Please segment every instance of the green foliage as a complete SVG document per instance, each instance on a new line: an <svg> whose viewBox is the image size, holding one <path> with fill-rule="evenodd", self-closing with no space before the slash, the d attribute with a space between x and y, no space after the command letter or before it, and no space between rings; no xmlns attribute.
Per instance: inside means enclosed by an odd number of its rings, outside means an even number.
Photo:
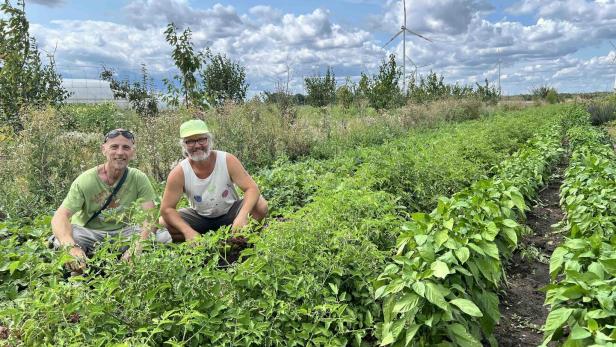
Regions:
<svg viewBox="0 0 616 347"><path fill-rule="evenodd" d="M561 205L566 214L566 219L562 225L568 236L563 243L555 249L550 259L550 274L553 281L546 288L546 304L550 306L550 312L543 328L545 335L544 346L553 341L569 345L608 345L614 340L616 332L614 324L616 317L615 305L616 295L614 284L616 279L616 207L616 156L606 134L590 126L588 114L584 114L587 123L571 129L568 133L570 147L572 154L561 190ZM577 113L586 113L579 107Z"/></svg>
<svg viewBox="0 0 616 347"><path fill-rule="evenodd" d="M408 84L407 98L416 103L422 103L450 98L458 99L469 98L476 98L484 102L495 103L500 99L500 94L495 86L490 86L486 78L484 86L476 82L476 87L465 85L461 86L457 84L447 84L443 82L444 76L437 74L431 71L426 77L420 75L418 82L413 76Z"/></svg>
<svg viewBox="0 0 616 347"><path fill-rule="evenodd" d="M540 185L544 184L551 167L561 155L560 145L562 124L542 129L525 147L499 165L493 178L480 180L449 198L440 198L437 206L430 214L418 213L412 215L412 221L403 224L403 231L398 238L396 255L375 282L375 298L383 300L383 322L376 327L381 345L395 344L405 346L449 344L467 346L481 346L482 337L494 343L492 332L500 316L498 308L498 291L503 274L502 260L510 256L523 229L515 220L523 217L526 209L525 199L532 198Z"/></svg>
<svg viewBox="0 0 616 347"><path fill-rule="evenodd" d="M203 86L210 104L216 106L220 106L226 102L230 102L241 103L245 99L248 86L246 82L245 68L237 63L230 61L226 56L219 54L215 54L211 59L209 63L200 74L203 82Z"/></svg>
<svg viewBox="0 0 616 347"><path fill-rule="evenodd" d="M113 103L102 103L98 104L70 104L62 106L58 111L58 115L51 118L58 118L59 123L54 125L68 131L73 131L89 133L96 133L103 135L109 131L117 128L134 129L135 125L139 122L135 114L129 111L122 109Z"/></svg>
<svg viewBox="0 0 616 347"><path fill-rule="evenodd" d="M100 148L102 134L92 134L73 131L66 131L61 127L62 121L60 112L54 109L43 111L30 112L22 118L26 127L15 138L15 142L8 145L7 155L0 170L0 177L3 183L0 187L0 209L5 211L12 217L29 217L55 209L61 202L74 178L85 169L95 165Z"/></svg>
<svg viewBox="0 0 616 347"><path fill-rule="evenodd" d="M61 76L56 73L53 55L48 54L49 64L45 66L41 60L36 40L29 35L29 24L26 18L24 0L18 0L17 6L12 6L9 0L5 0L0 6L0 66L0 121L11 126L15 132L21 131L24 126L21 121L21 115L26 107L43 107L47 105L60 105L68 98L69 94L61 85Z"/></svg>
<svg viewBox="0 0 616 347"><path fill-rule="evenodd" d="M316 107L320 107L332 104L335 102L336 96L336 85L335 76L330 66L327 71L324 77L318 76L304 78L305 88L307 92L307 98L308 104Z"/></svg>
<svg viewBox="0 0 616 347"><path fill-rule="evenodd" d="M370 80L363 72L359 85L362 94L367 98L370 105L376 109L384 109L396 107L405 103L399 86L399 81L402 74L401 70L397 65L395 59L395 55L391 54L388 61L384 60L379 68L379 74L374 76Z"/></svg>
<svg viewBox="0 0 616 347"><path fill-rule="evenodd" d="M104 67L100 75L101 79L110 83L110 87L113 93L114 99L126 99L134 110L142 117L154 117L158 112L157 97L153 90L151 77L148 74L145 64L142 64L142 80L130 83L127 80L123 81L119 81L114 78L113 71Z"/></svg>
<svg viewBox="0 0 616 347"><path fill-rule="evenodd" d="M353 105L356 99L355 95L357 87L348 77L345 84L337 88L336 93L336 99L339 105L346 109L347 109Z"/></svg>
<svg viewBox="0 0 616 347"><path fill-rule="evenodd" d="M265 346L293 344L298 346L374 344L376 337L399 331L405 322L374 326L392 317L374 298L383 295L373 281L382 273L394 274L396 269L389 265L397 236L409 232L409 210L403 206L400 196L417 184L430 189L422 198L437 200L435 196L460 184L461 170L454 170L453 179L443 181L443 189L435 178L447 178L450 171L423 178L432 171L451 170L444 164L453 158L442 155L447 151L465 155L465 159L450 164L482 167L486 170L542 124L554 122L556 118L548 113L540 118L530 112L517 117L502 116L414 132L376 148L352 149L353 153L323 161L310 160L302 164L281 163L269 179L278 189L270 204L299 203L301 208L280 209L283 218L269 220L260 231L246 230L244 234L251 246L242 252L243 262L230 265L224 261L230 249L228 228L200 238L195 244L165 245L146 243L143 255L126 264L117 260L122 241L104 245L88 263L86 275L64 279L62 266L69 259L64 252L39 252L21 245L21 225L0 224L0 237L12 241L0 244L0 255L9 254L11 258L0 258L1 291L0 295L1 325L9 329L9 344L40 345L240 345ZM447 264L451 257L466 264L475 262L481 267L475 275L477 281L497 276L500 262L495 257L512 243L510 229L520 228L512 219L524 202L517 188L483 179L459 196L479 190L484 192L469 208L456 204L457 198L439 200L439 208L452 211L450 216L435 217L440 231L456 230L464 241L463 224L450 223L450 219L469 210L475 211L478 218L465 219L469 231L482 228L482 238L469 241L466 249L458 247L436 261L426 262L424 287L419 289L421 297L408 296L391 303L395 312L410 312L416 300L421 300L427 313L446 306L459 321L446 323L438 318L425 323L434 326L438 334L445 334L458 344L477 340L466 329L467 319L490 322L486 316L498 302L490 293L473 294L457 287L445 288L438 281L463 275L451 271L463 271ZM50 232L47 221L33 223L39 237L27 242L39 250ZM532 182L541 179L542 165L531 155L523 172L533 177ZM412 326L405 330L404 334L423 336L427 326ZM485 145L500 149L481 157L475 153ZM545 157L555 154L551 146L535 150ZM437 238L427 238L423 244L440 243L444 235L442 231ZM127 217L136 223L147 216L138 213ZM394 256L397 266L407 266L403 256ZM302 186L297 191L286 191L283 184ZM488 215L495 219L496 232L485 220ZM505 172L518 172L505 166L496 176L505 177ZM403 151L416 152L416 156L408 155L395 162ZM397 172L405 166L419 170ZM504 205L493 209L492 200ZM420 255L433 260L430 251ZM21 264L22 252L30 253ZM477 256L476 246L485 253ZM474 174L469 170L465 182ZM398 180L405 184L386 183ZM230 115L221 113L221 120Z"/></svg>
<svg viewBox="0 0 616 347"><path fill-rule="evenodd" d="M612 96L611 97L607 97L596 100L590 101L586 109L590 115L591 125L600 125L611 121L616 119L616 97Z"/></svg>
<svg viewBox="0 0 616 347"><path fill-rule="evenodd" d="M543 86L536 87L531 90L532 97L536 100L542 100L552 104L560 102L557 90L555 88L548 85L541 85Z"/></svg>
<svg viewBox="0 0 616 347"><path fill-rule="evenodd" d="M182 97L182 104L186 107L192 106L197 107L205 107L204 93L199 88L195 74L199 71L204 64L205 58L209 55L209 51L197 53L195 53L191 38L192 33L190 28L186 28L179 36L177 32L178 28L173 23L169 23L165 32L166 41L172 46L172 57L176 66L179 70L181 74L173 76L173 81L167 79L164 80L168 90L168 94L162 98L170 105L179 106ZM175 85L174 81L180 84L179 88Z"/></svg>

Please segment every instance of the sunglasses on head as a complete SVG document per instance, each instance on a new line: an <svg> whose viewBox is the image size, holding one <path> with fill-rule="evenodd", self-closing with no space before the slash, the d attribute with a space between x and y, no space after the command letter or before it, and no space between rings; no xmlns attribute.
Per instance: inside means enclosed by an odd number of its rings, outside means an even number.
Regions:
<svg viewBox="0 0 616 347"><path fill-rule="evenodd" d="M131 132L127 130L121 129L116 129L109 131L105 136L104 143L105 143L110 139L114 138L120 135L121 135L130 140L134 143L134 134Z"/></svg>

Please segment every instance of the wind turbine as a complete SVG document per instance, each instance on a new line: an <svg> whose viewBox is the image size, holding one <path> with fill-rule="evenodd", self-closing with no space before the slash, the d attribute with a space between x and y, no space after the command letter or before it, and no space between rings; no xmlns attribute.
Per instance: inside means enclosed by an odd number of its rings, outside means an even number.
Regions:
<svg viewBox="0 0 616 347"><path fill-rule="evenodd" d="M615 74L614 86L613 87L615 93L616 91L616 76ZM610 43L615 49L616 51L616 45L610 41L609 41ZM616 55L612 61L612 64L615 64L616 62Z"/></svg>
<svg viewBox="0 0 616 347"><path fill-rule="evenodd" d="M406 34L407 32L430 42L432 42L431 40L417 33L410 30L406 27L406 7L405 0L403 0L403 24L400 29L383 47L387 46L390 43L397 37L401 34L404 36L402 40L403 44L403 93L406 93Z"/></svg>
<svg viewBox="0 0 616 347"><path fill-rule="evenodd" d="M427 64L419 66L417 66L413 60L409 57L405 58L414 66L414 71L413 76L416 83L417 79L417 72L419 68L422 68L430 65L432 64Z"/></svg>

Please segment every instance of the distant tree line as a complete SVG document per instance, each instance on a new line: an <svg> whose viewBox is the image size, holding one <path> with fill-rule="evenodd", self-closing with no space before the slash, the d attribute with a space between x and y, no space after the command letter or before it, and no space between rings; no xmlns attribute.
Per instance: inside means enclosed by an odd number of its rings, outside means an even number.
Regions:
<svg viewBox="0 0 616 347"><path fill-rule="evenodd" d="M248 86L244 67L220 53L213 54L207 47L201 51L196 50L191 40L192 33L189 27L180 32L173 23L169 23L164 33L166 40L172 48L171 58L179 72L170 79L164 79L166 93L158 93L154 90L152 79L146 66L142 64L140 81L119 80L112 68L104 67L99 77L109 83L115 98L125 99L138 114L144 117L152 117L158 113L160 100L171 106L179 106L203 109L220 106L229 102L240 103L245 100ZM393 54L382 61L377 74L370 76L362 72L357 84L347 77L343 84L338 85L332 68L328 67L324 74L304 78L305 95L300 93L290 94L287 81L286 87L279 86L275 91L262 93L261 98L264 102L280 104L284 110L293 105L309 105L321 107L337 104L348 107L366 104L376 109L386 109L398 107L408 102L423 103L445 98L458 98L475 97L487 102L496 102L500 97L499 91L486 80L485 84L463 85L443 83L444 77L432 72L415 80L415 76L411 76L405 93L400 87L402 72L396 62L396 58ZM61 85L61 76L56 72L53 55L49 55L49 64L43 65L35 39L29 35L23 0L17 0L17 6L13 6L7 0L0 5L3 15L0 20L0 120L18 132L21 128L20 112L26 106L61 105L70 95ZM540 88L533 92L552 101L555 91L548 88Z"/></svg>

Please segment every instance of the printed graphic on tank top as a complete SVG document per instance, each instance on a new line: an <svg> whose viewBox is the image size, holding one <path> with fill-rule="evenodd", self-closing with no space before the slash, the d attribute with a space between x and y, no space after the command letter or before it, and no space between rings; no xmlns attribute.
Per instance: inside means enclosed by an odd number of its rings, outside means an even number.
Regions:
<svg viewBox="0 0 616 347"><path fill-rule="evenodd" d="M211 151L216 153L216 160L213 172L205 179L199 178L194 172L187 158L182 161L181 165L184 175L184 190L190 204L191 208L195 209L198 214L205 217L212 218L218 217L227 213L235 201L239 199L238 195L229 175L226 162L226 157L227 153L223 151Z"/></svg>

